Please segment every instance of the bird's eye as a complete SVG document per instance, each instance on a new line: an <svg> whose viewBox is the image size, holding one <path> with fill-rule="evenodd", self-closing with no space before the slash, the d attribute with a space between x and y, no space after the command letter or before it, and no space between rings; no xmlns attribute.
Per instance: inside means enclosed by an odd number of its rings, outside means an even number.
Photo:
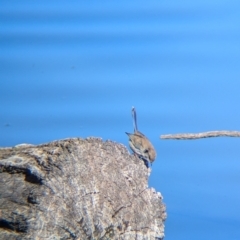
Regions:
<svg viewBox="0 0 240 240"><path fill-rule="evenodd" d="M148 153L148 149L147 149L143 151L145 152L143 153Z"/></svg>

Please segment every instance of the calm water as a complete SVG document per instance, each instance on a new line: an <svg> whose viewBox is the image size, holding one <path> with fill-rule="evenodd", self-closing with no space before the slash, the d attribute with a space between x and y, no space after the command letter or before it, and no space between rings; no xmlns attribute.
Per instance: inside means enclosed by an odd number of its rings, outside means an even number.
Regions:
<svg viewBox="0 0 240 240"><path fill-rule="evenodd" d="M236 240L240 239L240 183L239 138L218 138L190 141L159 140L159 136L163 134L220 130L240 130L239 92L240 84L240 1L196 1L123 1L119 2L53 1L1 1L0 18L0 146L13 146L20 143L38 144L69 137L83 137L94 136L112 140L127 145L126 131L132 132L131 108L133 104L137 108L139 129L151 139L159 156L153 166L149 185L162 193L168 214L165 231L166 239L171 240L201 239Z"/></svg>

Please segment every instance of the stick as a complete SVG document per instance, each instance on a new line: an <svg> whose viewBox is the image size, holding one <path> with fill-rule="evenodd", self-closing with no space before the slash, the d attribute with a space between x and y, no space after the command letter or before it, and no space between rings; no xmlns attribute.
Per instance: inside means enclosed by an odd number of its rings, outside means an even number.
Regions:
<svg viewBox="0 0 240 240"><path fill-rule="evenodd" d="M200 133L187 133L173 134L161 135L160 138L163 139L170 139L183 140L190 139L188 140L196 139L212 137L240 137L240 132L238 131L227 131L223 130L225 131L212 131Z"/></svg>

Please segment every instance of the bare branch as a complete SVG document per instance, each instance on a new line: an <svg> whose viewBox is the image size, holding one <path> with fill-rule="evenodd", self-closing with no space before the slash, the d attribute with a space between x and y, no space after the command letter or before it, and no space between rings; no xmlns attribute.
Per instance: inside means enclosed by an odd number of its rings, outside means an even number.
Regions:
<svg viewBox="0 0 240 240"><path fill-rule="evenodd" d="M187 133L173 134L161 135L160 138L163 139L170 139L181 140L185 140L190 139L188 140L196 139L212 137L240 137L240 132L238 131L228 131L222 130L224 131L212 131L200 133Z"/></svg>

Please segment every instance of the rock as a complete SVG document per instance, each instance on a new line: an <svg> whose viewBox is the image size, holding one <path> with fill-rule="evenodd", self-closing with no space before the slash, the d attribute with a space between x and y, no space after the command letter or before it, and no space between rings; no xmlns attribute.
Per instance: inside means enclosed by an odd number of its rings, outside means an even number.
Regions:
<svg viewBox="0 0 240 240"><path fill-rule="evenodd" d="M73 138L48 143L36 146L28 144L23 144L10 148L0 148L0 239L97 239L120 239L124 240L133 239L164 239L164 221L166 217L165 206L162 202L162 196L153 189L148 189L148 179L149 171L141 160L130 154L123 145L109 141L104 142L98 138L89 138L85 139Z"/></svg>

